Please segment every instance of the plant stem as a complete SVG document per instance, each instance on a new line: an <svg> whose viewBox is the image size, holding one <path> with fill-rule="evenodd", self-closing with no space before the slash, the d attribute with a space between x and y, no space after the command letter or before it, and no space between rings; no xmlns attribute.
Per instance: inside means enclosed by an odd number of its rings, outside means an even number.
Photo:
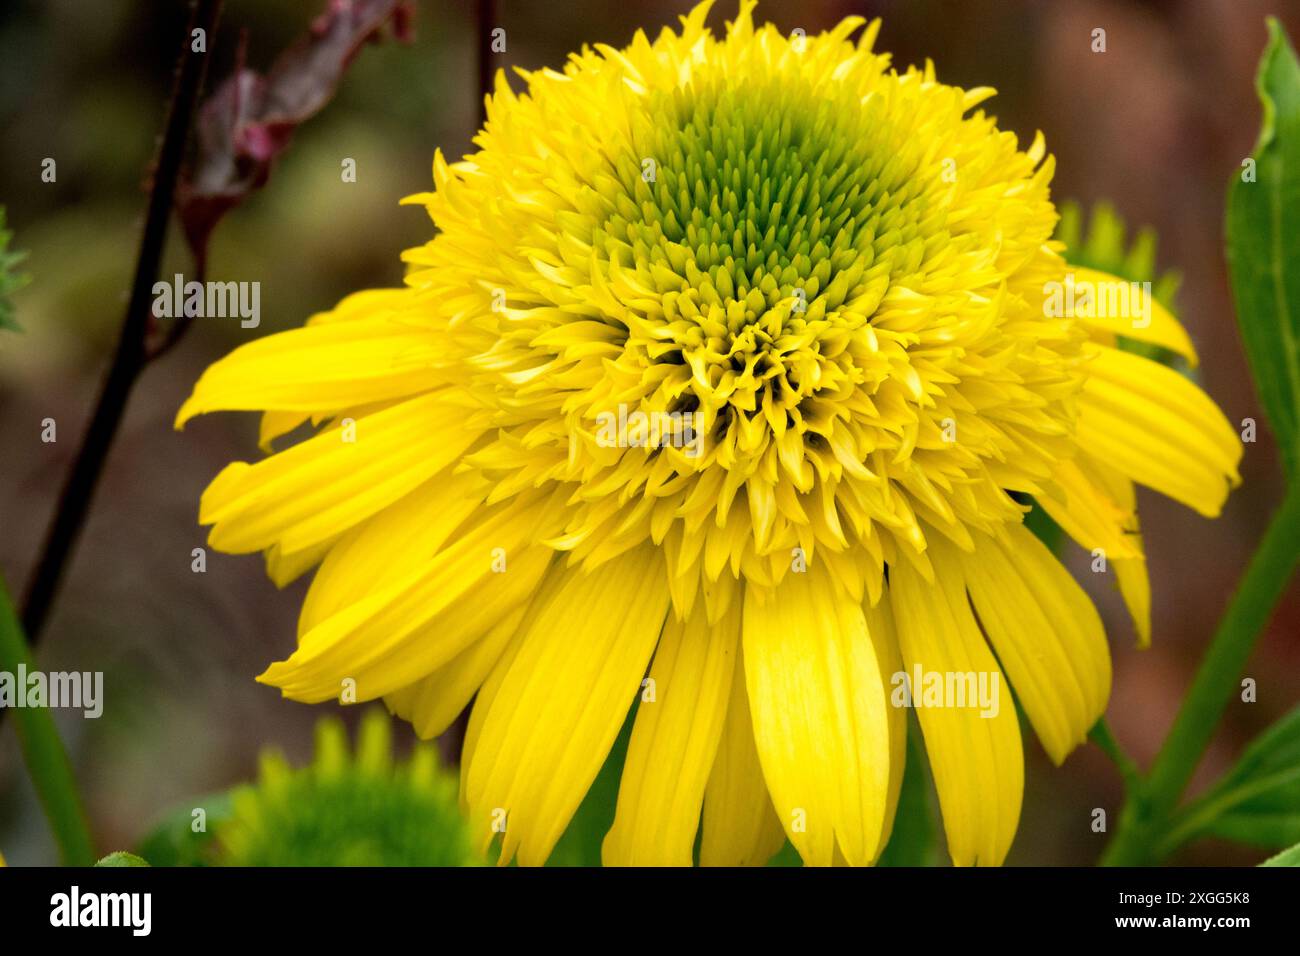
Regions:
<svg viewBox="0 0 1300 956"><path fill-rule="evenodd" d="M1229 701L1238 690L1240 676L1255 645L1300 558L1300 483L1291 487L1272 518L1205 655L1164 744L1149 773L1131 797L1114 838L1101 860L1105 865L1137 865L1152 862L1165 825L1205 751Z"/></svg>
<svg viewBox="0 0 1300 956"><path fill-rule="evenodd" d="M15 707L15 726L26 764L59 849L61 861L66 865L87 866L94 862L93 846L68 758L49 710L44 707ZM36 669L3 581L0 579L0 670L17 676L20 666L29 671ZM26 688L20 687L16 689L21 695Z"/></svg>
<svg viewBox="0 0 1300 956"><path fill-rule="evenodd" d="M72 551L85 520L103 467L124 413L133 384L148 361L146 342L152 310L152 288L156 279L173 205L175 188L208 55L193 50L192 30L202 28L210 45L222 0L198 0L184 39L176 84L170 102L169 113L153 176L146 219L139 248L130 297L112 365L102 387L94 413L61 496L24 603L22 620L32 646L38 643Z"/></svg>

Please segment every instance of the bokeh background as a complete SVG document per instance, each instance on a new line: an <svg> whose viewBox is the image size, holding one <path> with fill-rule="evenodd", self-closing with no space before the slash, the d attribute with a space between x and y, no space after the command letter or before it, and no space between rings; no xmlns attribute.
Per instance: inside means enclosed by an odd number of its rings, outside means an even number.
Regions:
<svg viewBox="0 0 1300 956"><path fill-rule="evenodd" d="M432 228L422 209L397 206L400 197L429 188L434 147L455 158L468 151L479 113L473 4L418 0L415 43L365 48L330 106L300 129L266 188L217 227L208 279L261 281L262 326L245 331L235 320L200 320L177 349L146 371L135 392L37 659L44 670L104 670L107 703L101 720L58 712L101 850L130 847L169 807L252 777L259 748L273 743L298 760L310 754L311 726L323 710L283 700L251 678L291 649L303 584L277 592L256 558L209 554L207 574L191 573L191 549L205 543L196 521L199 492L226 462L256 455L256 416L220 414L172 431L173 414L205 365L252 337L295 326L352 290L400 283L400 250L424 241ZM1053 195L1083 201L1110 200L1131 225L1152 225L1160 236L1159 264L1183 273L1179 309L1203 356L1202 382L1232 421L1262 420L1235 325L1223 257L1222 224L1226 185L1253 147L1260 115L1252 84L1268 13L1279 13L1292 36L1300 35L1300 11L1287 2L1045 0L767 0L758 16L812 34L855 12L884 18L880 42L900 66L932 59L943 82L999 89L990 109L1025 141L1041 129L1058 161ZM156 144L187 9L181 0L6 0L0 7L0 195L33 281L16 299L24 334L0 334L0 569L16 593L24 588L116 339L142 221L143 181ZM1153 582L1154 644L1142 652L1108 579L1087 573L1081 551L1070 556L1106 619L1114 650L1116 682L1108 716L1117 737L1143 765L1157 750L1205 645L1281 490L1277 457L1266 427L1242 462L1244 484L1213 523L1151 493L1140 496ZM1090 829L1092 807L1119 809L1120 789L1113 767L1089 745L1056 770L1028 737L1026 800L1011 864L1090 864L1105 840ZM497 66L554 67L584 42L626 43L638 26L653 34L688 9L690 0L570 0L560 3L501 0L497 20L508 40ZM1252 736L1300 700L1300 596L1293 585L1249 665L1259 702L1232 704L1197 782L1225 769ZM227 0L207 82L230 73L240 30L247 29L249 65L263 70L321 9L325 0ZM55 855L8 722L0 732L0 849L13 865L51 863ZM1181 852L1176 863L1253 863L1265 852L1205 841ZM173 228L162 275L191 271L177 228ZM357 159L357 183L340 183L340 158ZM57 419L57 443L40 442L40 421ZM45 157L57 159L57 183L39 181ZM1107 30L1107 52L1091 52L1091 30ZM719 27L735 6L723 0L709 21Z"/></svg>

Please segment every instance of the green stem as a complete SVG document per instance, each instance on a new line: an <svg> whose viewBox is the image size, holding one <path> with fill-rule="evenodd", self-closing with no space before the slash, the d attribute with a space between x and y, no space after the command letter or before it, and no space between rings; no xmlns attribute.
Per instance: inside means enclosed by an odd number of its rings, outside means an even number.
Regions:
<svg viewBox="0 0 1300 956"><path fill-rule="evenodd" d="M1153 862L1164 835L1162 831L1205 751L1228 704L1238 691L1240 676L1261 633L1300 559L1300 483L1289 489L1279 509L1275 513L1220 624L1149 775L1130 796L1117 832L1101 861L1108 865L1137 865Z"/></svg>
<svg viewBox="0 0 1300 956"><path fill-rule="evenodd" d="M14 707L14 723L28 769L59 848L61 861L66 865L83 866L92 864L95 859L90 835L67 755L48 709L44 707ZM0 669L16 676L21 664L29 672L36 668L3 581L0 579Z"/></svg>

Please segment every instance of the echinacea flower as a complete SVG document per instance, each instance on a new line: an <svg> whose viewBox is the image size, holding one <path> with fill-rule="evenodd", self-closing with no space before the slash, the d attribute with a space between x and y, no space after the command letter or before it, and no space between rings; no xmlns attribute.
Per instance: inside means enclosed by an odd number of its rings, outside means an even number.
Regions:
<svg viewBox="0 0 1300 956"><path fill-rule="evenodd" d="M1039 135L1026 151L976 106L993 93L939 84L932 66L897 73L856 17L815 38L754 27L747 2L719 39L705 27L706 2L652 42L639 32L626 49L584 48L559 71L522 72L524 93L498 78L476 152L456 164L434 157L435 192L408 199L428 208L438 235L407 254L406 287L355 294L304 327L245 345L206 371L177 421L217 409L262 410L265 446L310 420L317 433L259 462L230 464L204 493L199 514L218 550L266 553L270 576L281 585L319 564L302 610L297 651L258 678L298 701L382 699L424 737L440 734L473 698L462 766L462 801L484 849L499 837L502 862L543 863L599 770L634 701L638 708L604 860L610 864L690 864L697 839L703 864L763 863L787 835L807 864L872 863L890 832L904 760L905 711L895 704L900 676L908 674L954 863L999 864L1017 828L1023 781L1022 740L1011 695L983 710L928 698L930 677L1010 689L1051 759L1060 763L1105 709L1111 669L1101 622L1087 595L1022 521L1033 500L1115 573L1144 641L1149 630L1147 578L1133 501L1137 482L1213 516L1235 482L1241 443L1212 400L1176 371L1119 347L1121 337L1195 356L1179 323L1146 296L1141 316L1082 304L1075 291L1110 277L1070 267L1053 239L1052 162Z"/></svg>

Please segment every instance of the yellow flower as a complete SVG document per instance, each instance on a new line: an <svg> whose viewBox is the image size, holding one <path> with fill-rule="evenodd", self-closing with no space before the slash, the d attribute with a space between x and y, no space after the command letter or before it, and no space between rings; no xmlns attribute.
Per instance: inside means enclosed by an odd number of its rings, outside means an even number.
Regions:
<svg viewBox="0 0 1300 956"><path fill-rule="evenodd" d="M999 864L1017 829L1023 778L1022 743L1009 685L1051 759L1061 762L1105 709L1111 670L1101 622L1086 594L1022 522L1031 497L1087 549L1102 549L1146 640L1149 593L1134 505L1134 481L1213 516L1235 481L1240 442L1212 401L1177 372L1117 347L1117 335L1194 356L1181 326L1146 295L1113 309L1116 282L1063 261L1042 136L1025 151L976 106L993 93L939 84L931 66L896 73L857 17L813 38L754 27L747 2L720 39L704 27L707 2L683 18L681 31L575 53L561 71L522 72L523 94L499 76L476 152L457 164L434 157L435 192L408 199L426 206L439 233L410 252L406 288L358 293L299 329L246 345L206 371L177 420L219 409L262 410L264 446L309 420L318 433L255 464L230 464L203 494L200 517L221 551L266 553L269 573L281 585L319 564L302 611L297 652L258 678L300 701L382 698L424 737L440 734L477 693L462 760L462 799L485 849L499 837L502 861L544 862L641 695L605 862L688 865L700 826L702 863L763 863L787 834L807 864L872 863L890 835L904 756L906 690L917 709L954 863Z"/></svg>

